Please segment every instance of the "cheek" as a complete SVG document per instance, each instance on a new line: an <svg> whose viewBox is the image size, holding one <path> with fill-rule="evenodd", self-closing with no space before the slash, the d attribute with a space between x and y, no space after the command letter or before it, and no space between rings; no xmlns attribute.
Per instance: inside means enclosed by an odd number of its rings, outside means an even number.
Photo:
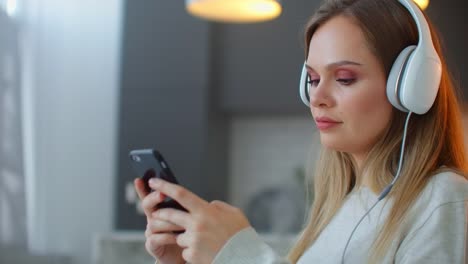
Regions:
<svg viewBox="0 0 468 264"><path fill-rule="evenodd" d="M384 89L378 89L380 90L373 89L372 92L358 93L351 95L343 101L343 107L341 111L353 133L356 136L367 138L371 141L374 141L376 136L380 135L387 126L391 118L392 107L388 100Z"/></svg>

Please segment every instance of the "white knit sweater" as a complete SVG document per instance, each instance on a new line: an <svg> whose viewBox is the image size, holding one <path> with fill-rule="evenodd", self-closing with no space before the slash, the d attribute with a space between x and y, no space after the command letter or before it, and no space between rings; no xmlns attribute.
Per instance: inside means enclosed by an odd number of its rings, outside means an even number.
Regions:
<svg viewBox="0 0 468 264"><path fill-rule="evenodd" d="M398 235L389 248L385 258L381 263L394 263L457 264L467 264L467 228L468 206L468 181L451 172L444 172L433 177L413 206L406 221L401 223ZM377 200L377 195L366 188L361 188L348 196L343 206L314 243L304 253L297 263L302 264L312 264L341 263L341 259L345 245L353 229L359 220ZM253 228L246 228L235 235L226 243L212 264L277 264L289 262L275 253L267 244L263 242ZM358 227L352 238L345 255L345 263L366 263L372 244L392 205L392 200L383 198Z"/></svg>

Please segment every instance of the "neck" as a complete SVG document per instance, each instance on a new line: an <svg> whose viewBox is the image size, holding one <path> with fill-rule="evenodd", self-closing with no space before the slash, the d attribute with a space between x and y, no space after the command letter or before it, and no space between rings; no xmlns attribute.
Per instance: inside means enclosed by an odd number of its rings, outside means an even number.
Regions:
<svg viewBox="0 0 468 264"><path fill-rule="evenodd" d="M356 165L356 171L357 169L356 177L358 177L356 180L356 182L358 182L360 186L370 187L371 185L369 176L367 174L363 173L363 168L365 160L367 156L368 155L357 155L353 154L352 157L353 158Z"/></svg>

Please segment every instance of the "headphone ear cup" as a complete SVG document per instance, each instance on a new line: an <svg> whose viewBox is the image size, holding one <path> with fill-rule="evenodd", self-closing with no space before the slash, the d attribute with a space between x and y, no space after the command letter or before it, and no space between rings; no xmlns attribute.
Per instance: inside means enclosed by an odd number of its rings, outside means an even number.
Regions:
<svg viewBox="0 0 468 264"><path fill-rule="evenodd" d="M308 75L306 65L306 63L303 64L301 75L299 87L299 94L302 101L307 107L309 107L310 101L309 92Z"/></svg>
<svg viewBox="0 0 468 264"><path fill-rule="evenodd" d="M401 98L401 90L402 88L407 65L410 58L416 47L415 45L411 45L402 50L393 64L387 81L387 85L386 89L387 97L392 105L401 111L406 112L410 111L403 104Z"/></svg>
<svg viewBox="0 0 468 264"><path fill-rule="evenodd" d="M410 111L417 114L424 114L428 112L434 103L437 96L441 80L442 72L442 67L440 59L435 51L433 54L424 50L423 47L418 47L411 56L404 71L404 80L401 85L400 92L399 91L401 104L405 106Z"/></svg>

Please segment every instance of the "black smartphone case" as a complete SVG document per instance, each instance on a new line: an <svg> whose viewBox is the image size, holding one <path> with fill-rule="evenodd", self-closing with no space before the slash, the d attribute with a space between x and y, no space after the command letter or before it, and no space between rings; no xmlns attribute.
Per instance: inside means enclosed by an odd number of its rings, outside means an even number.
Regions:
<svg viewBox="0 0 468 264"><path fill-rule="evenodd" d="M131 151L129 155L132 162L133 169L137 175L143 179L147 193L153 191L148 185L149 178L157 177L167 181L175 184L179 184L168 164L163 157L157 150L153 149L142 149L140 150L135 150ZM177 202L169 197L167 197L164 201L157 205L157 209L162 208L173 208L185 211L188 211Z"/></svg>

